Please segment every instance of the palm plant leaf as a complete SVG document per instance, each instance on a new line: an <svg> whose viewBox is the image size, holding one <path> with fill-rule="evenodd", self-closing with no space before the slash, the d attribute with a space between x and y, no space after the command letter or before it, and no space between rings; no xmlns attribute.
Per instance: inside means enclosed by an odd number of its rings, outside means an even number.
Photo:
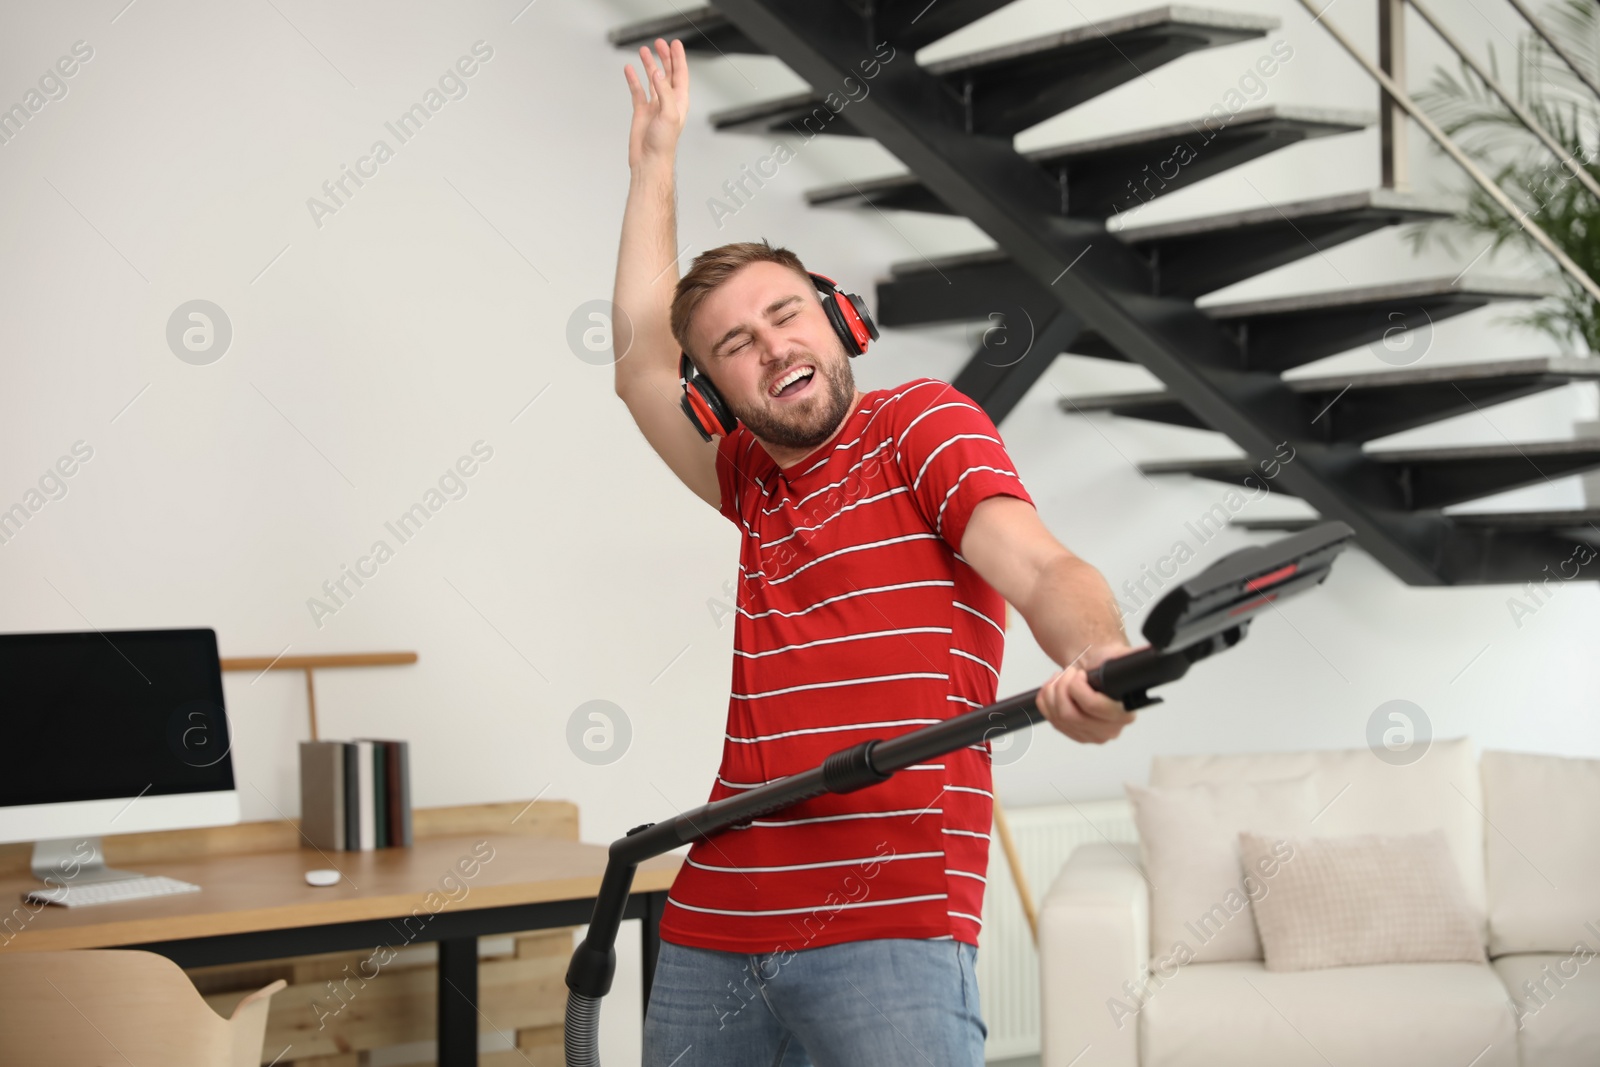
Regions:
<svg viewBox="0 0 1600 1067"><path fill-rule="evenodd" d="M1463 60L1458 71L1437 67L1429 84L1414 94L1416 101L1530 220L1534 221L1589 277L1600 279L1600 202L1523 125ZM1569 159L1600 180L1600 103L1590 89L1531 31L1517 47L1516 98L1565 150ZM1470 246L1480 254L1508 247L1539 253L1533 258L1544 265L1549 262L1524 228L1476 183L1467 185L1463 208L1453 218L1409 225L1402 234L1415 252L1435 240L1454 256ZM1600 307L1574 278L1550 266L1545 269L1562 285L1558 296L1511 320L1545 332L1564 348L1573 341L1590 351L1600 351ZM1600 4L1595 0L1556 0L1545 9L1543 19L1573 58L1592 75L1600 71ZM1492 44L1487 48L1491 74L1500 81L1498 61Z"/></svg>

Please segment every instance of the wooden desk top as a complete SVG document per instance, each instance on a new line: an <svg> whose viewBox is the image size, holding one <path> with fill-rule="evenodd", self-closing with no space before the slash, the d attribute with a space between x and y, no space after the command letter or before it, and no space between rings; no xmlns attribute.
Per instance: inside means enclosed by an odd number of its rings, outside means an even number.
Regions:
<svg viewBox="0 0 1600 1067"><path fill-rule="evenodd" d="M407 916L420 907L425 913L586 898L597 893L608 855L605 847L564 840L487 832L419 838L411 847L324 854L309 848L124 865L140 874L163 875L201 885L201 892L77 908L47 905L32 914L20 895L41 885L30 876L0 875L0 951L42 951L104 947ZM635 893L668 890L682 859L669 854L641 863L633 882ZM347 876L335 887L312 887L303 880L305 871L335 866Z"/></svg>

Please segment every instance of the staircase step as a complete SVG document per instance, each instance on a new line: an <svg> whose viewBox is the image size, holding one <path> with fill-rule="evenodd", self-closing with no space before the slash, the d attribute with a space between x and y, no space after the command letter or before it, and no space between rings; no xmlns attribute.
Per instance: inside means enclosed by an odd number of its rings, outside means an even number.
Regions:
<svg viewBox="0 0 1600 1067"><path fill-rule="evenodd" d="M1525 532L1543 532L1600 541L1600 508L1586 508L1579 509L1491 512L1466 512L1446 513L1446 517L1464 526ZM1230 520L1229 525L1245 530L1296 532L1309 528L1326 520L1318 516L1306 518L1242 518Z"/></svg>
<svg viewBox="0 0 1600 1067"><path fill-rule="evenodd" d="M1222 126L1208 116L1127 133L1035 149L1022 154L1048 172L1053 183L1062 190L1062 213L1075 217L1105 218L1282 148L1315 138L1359 131L1374 122L1371 113L1314 108L1272 106L1240 112ZM848 182L807 191L810 205L846 204L945 214L954 214L915 175L907 174L858 182Z"/></svg>
<svg viewBox="0 0 1600 1067"><path fill-rule="evenodd" d="M897 48L904 48L914 52L1010 4L1013 0L940 0L936 3L925 0L900 0L880 4L877 17L880 34Z"/></svg>
<svg viewBox="0 0 1600 1067"><path fill-rule="evenodd" d="M1191 298L1389 225L1453 214L1451 202L1377 189L1120 230L1115 235L1141 252L1152 265L1159 294ZM982 318L1002 303L1047 303L1052 297L1031 277L1016 267L1004 250L990 249L939 257L900 261L890 266L891 281L879 285L880 320L888 325L911 325ZM958 292L951 281L959 273L961 287L976 287L972 292ZM808 195L832 194L839 186ZM864 201L874 194L863 186Z"/></svg>
<svg viewBox="0 0 1600 1067"><path fill-rule="evenodd" d="M1437 509L1600 467L1600 439L1588 438L1574 440L1366 451L1365 455L1387 471L1400 491L1401 506L1412 511ZM1247 457L1145 462L1138 465L1143 474L1186 474L1226 483L1253 487L1259 483L1258 465ZM1290 493L1280 480L1273 486L1277 491Z"/></svg>
<svg viewBox="0 0 1600 1067"><path fill-rule="evenodd" d="M1460 206L1455 200L1374 189L1151 225L1125 228L1113 232L1144 255L1155 271L1155 294L1195 298L1392 225L1452 217Z"/></svg>
<svg viewBox="0 0 1600 1067"><path fill-rule="evenodd" d="M842 104L837 112L827 106L825 96L806 90L797 93L714 112L710 116L710 123L717 132L799 136L807 139L818 134L861 137L866 135L850 121L848 103ZM848 100L841 93L834 100Z"/></svg>
<svg viewBox="0 0 1600 1067"><path fill-rule="evenodd" d="M621 48L650 44L657 38L683 40L686 51L725 55L730 53L767 54L767 50L754 43L714 6L704 5L629 23L608 33L610 43ZM937 4L923 0L905 0L883 5L878 14L879 36L897 48L913 52L964 27L1009 4L1012 0L938 0Z"/></svg>
<svg viewBox="0 0 1600 1067"><path fill-rule="evenodd" d="M1364 442L1578 381L1600 381L1600 358L1542 356L1517 359L1421 366L1399 370L1285 379L1285 384L1301 399L1306 417L1323 441ZM1146 391L1062 398L1057 403L1064 412L1075 414L1103 411L1122 416L1203 429L1209 428L1168 390Z"/></svg>
<svg viewBox="0 0 1600 1067"><path fill-rule="evenodd" d="M1460 276L1388 283L1205 306L1200 309L1230 330L1245 353L1245 369L1280 372L1392 336L1403 336L1411 346L1431 344L1431 324L1498 301L1540 299L1559 291L1547 282L1516 279L1463 280ZM1098 334L1086 331L1073 346L1073 353L1110 359L1124 358Z"/></svg>
<svg viewBox="0 0 1600 1067"><path fill-rule="evenodd" d="M1010 136L1064 112L1171 61L1196 51L1261 37L1280 27L1278 18L1182 5L1166 5L929 64L927 69L970 103L967 132L992 136Z"/></svg>
<svg viewBox="0 0 1600 1067"><path fill-rule="evenodd" d="M1594 527L1600 524L1600 508L1585 508L1579 509L1562 509L1516 512L1456 512L1448 517L1466 525L1489 526L1501 529L1532 529L1581 530L1592 537L1600 534Z"/></svg>
<svg viewBox="0 0 1600 1067"><path fill-rule="evenodd" d="M889 278L876 283L877 323L891 327L927 325L937 323L982 320L996 310L1020 304L1042 307L1052 304L1055 298L1006 254L998 251L983 251L893 264Z"/></svg>
<svg viewBox="0 0 1600 1067"><path fill-rule="evenodd" d="M939 80L964 107L967 132L990 136L1009 136L1061 113L1190 52L1260 37L1280 26L1276 18L1172 4L929 63L924 70ZM825 104L826 93L812 91L714 113L710 121L717 131L801 135L820 133L861 136L846 107L834 114ZM899 41L890 41L898 50L905 50ZM847 99L841 89L834 98Z"/></svg>
<svg viewBox="0 0 1600 1067"><path fill-rule="evenodd" d="M610 31L606 37L613 46L636 48L641 45L652 45L657 38L668 40L681 39L686 52L721 55L734 54L768 54L767 50L751 40L729 19L709 4L629 23Z"/></svg>

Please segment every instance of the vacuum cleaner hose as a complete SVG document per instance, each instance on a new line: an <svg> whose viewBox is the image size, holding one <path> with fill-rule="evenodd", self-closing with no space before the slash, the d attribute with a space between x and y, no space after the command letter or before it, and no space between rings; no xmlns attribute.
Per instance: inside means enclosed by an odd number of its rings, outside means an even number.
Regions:
<svg viewBox="0 0 1600 1067"><path fill-rule="evenodd" d="M598 1029L601 1000L569 990L565 1016L564 1050L566 1067L599 1067L598 1044Z"/></svg>

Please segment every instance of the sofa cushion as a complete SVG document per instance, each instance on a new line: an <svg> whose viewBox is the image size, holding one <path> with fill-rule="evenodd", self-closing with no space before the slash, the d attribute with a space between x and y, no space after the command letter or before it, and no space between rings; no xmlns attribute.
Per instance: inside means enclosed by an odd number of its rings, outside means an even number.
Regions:
<svg viewBox="0 0 1600 1067"><path fill-rule="evenodd" d="M1400 767L1383 762L1367 749L1204 756L1157 756L1152 761L1150 785L1168 788L1204 782L1257 781L1311 774L1319 811L1312 821L1314 836L1421 833L1437 828L1445 832L1465 890L1482 926L1487 908L1484 865L1483 787L1470 739L1435 740L1420 760Z"/></svg>
<svg viewBox="0 0 1600 1067"><path fill-rule="evenodd" d="M1305 833L1315 812L1315 798L1309 775L1279 781L1206 783L1177 788L1148 788L1126 785L1138 831L1144 871L1150 885L1151 961L1170 957L1178 963L1260 959L1263 953L1248 902L1260 889L1256 881L1245 882L1239 859L1239 831L1251 830L1282 838Z"/></svg>
<svg viewBox="0 0 1600 1067"><path fill-rule="evenodd" d="M1461 963L1414 963L1279 973L1267 972L1259 961L1188 965L1150 991L1140 1014L1141 1067L1285 1067L1291 1065L1357 1064L1372 1067L1517 1067L1518 1054L1514 1020L1502 983L1488 965Z"/></svg>
<svg viewBox="0 0 1600 1067"><path fill-rule="evenodd" d="M1491 956L1517 952L1571 952L1576 939L1588 937L1583 924L1600 919L1600 761L1491 751L1484 753L1481 766L1485 811L1490 826L1486 840Z"/></svg>
<svg viewBox="0 0 1600 1067"><path fill-rule="evenodd" d="M1244 869L1271 873L1251 903L1269 971L1294 971L1369 964L1464 961L1487 963L1476 917L1467 902L1442 830L1414 835L1356 835L1345 837L1274 840L1246 832L1240 834L1240 855Z"/></svg>
<svg viewBox="0 0 1600 1067"><path fill-rule="evenodd" d="M1494 967L1507 988L1516 1012L1522 1063L1542 1067L1593 1067L1600 1055L1600 971L1600 960L1596 960L1597 938L1589 937L1584 945L1564 953L1510 955L1494 960Z"/></svg>

